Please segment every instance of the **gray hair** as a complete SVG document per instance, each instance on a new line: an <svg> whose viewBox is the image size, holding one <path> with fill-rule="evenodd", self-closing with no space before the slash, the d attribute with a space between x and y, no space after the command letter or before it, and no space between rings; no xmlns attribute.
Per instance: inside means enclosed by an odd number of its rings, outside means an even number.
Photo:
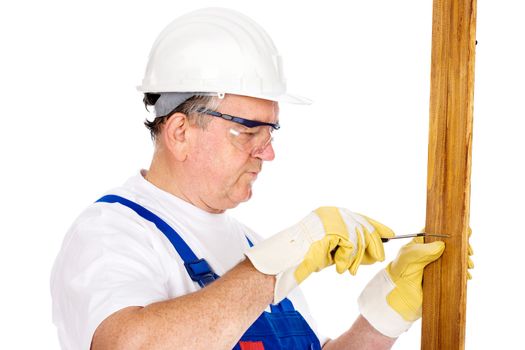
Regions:
<svg viewBox="0 0 525 350"><path fill-rule="evenodd" d="M146 107L153 105L155 110L155 119L151 121L147 120L143 123L150 130L151 138L155 141L161 129L161 126L175 113L181 113L186 115L190 123L199 127L205 129L210 121L210 117L197 111L202 108L216 110L219 106L222 100L218 96L202 93L170 93L152 94L145 94L144 101Z"/></svg>

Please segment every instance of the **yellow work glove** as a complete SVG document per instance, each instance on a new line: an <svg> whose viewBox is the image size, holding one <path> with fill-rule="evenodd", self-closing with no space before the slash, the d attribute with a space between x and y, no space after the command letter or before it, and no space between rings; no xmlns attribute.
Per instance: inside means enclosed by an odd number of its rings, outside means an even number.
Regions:
<svg viewBox="0 0 525 350"><path fill-rule="evenodd" d="M471 257L474 253L470 243L469 241L468 248L468 265L467 276L468 280L472 280L472 276L469 270L473 269L474 268L474 264L472 259ZM469 226L468 230L469 230L468 237L470 240L471 233L472 235L472 230Z"/></svg>
<svg viewBox="0 0 525 350"><path fill-rule="evenodd" d="M469 241L468 246L468 261L467 266L468 264L467 276L468 280L471 280L472 278L471 272L469 270L473 269L474 268L474 264L472 259L471 257L474 253L471 245ZM468 238L469 240L472 234L472 230L469 226L468 231ZM424 228L419 232L426 232L426 229ZM419 239L418 237L419 243L423 243L423 240L422 242L420 237Z"/></svg>
<svg viewBox="0 0 525 350"><path fill-rule="evenodd" d="M422 284L423 272L425 266L439 258L444 250L445 244L440 241L424 244L421 236L401 248L396 259L389 264L385 269L380 271L368 284L361 294L358 300L359 309L364 318L376 329L384 335L395 338L407 330L413 322L421 317L423 294Z"/></svg>
<svg viewBox="0 0 525 350"><path fill-rule="evenodd" d="M312 212L297 224L257 244L245 253L256 269L263 273L276 276L276 281L274 293L274 303L280 302L293 289L311 274L335 263L338 274L347 270L355 275L360 264L371 264L375 262L384 260L384 251L381 237L391 237L395 234L387 227L373 220L342 208L330 207L322 207Z"/></svg>

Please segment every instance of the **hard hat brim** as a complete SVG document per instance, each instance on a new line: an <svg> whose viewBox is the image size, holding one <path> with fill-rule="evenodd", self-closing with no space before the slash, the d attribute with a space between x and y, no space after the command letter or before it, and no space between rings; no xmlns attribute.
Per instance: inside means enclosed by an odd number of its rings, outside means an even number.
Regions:
<svg viewBox="0 0 525 350"><path fill-rule="evenodd" d="M277 102L288 103L302 105L309 105L313 103L314 102L310 99L301 96L289 94L285 94L280 96L275 99L269 99Z"/></svg>

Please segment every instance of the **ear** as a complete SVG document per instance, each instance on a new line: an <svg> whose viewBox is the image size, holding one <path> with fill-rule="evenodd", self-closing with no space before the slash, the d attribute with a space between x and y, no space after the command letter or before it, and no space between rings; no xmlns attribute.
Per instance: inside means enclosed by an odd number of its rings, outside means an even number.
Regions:
<svg viewBox="0 0 525 350"><path fill-rule="evenodd" d="M162 132L162 140L165 146L176 160L183 161L187 158L188 144L188 132L190 131L188 117L182 113L174 113L165 123Z"/></svg>

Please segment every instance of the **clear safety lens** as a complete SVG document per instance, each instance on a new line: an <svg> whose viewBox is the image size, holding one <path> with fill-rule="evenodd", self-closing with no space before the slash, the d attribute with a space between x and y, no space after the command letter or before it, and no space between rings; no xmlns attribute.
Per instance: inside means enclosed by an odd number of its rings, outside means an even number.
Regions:
<svg viewBox="0 0 525 350"><path fill-rule="evenodd" d="M260 152L264 150L273 140L273 128L269 126L261 126L257 127L251 128L234 127L230 128L230 135L232 143L239 149L246 152L251 154Z"/></svg>

